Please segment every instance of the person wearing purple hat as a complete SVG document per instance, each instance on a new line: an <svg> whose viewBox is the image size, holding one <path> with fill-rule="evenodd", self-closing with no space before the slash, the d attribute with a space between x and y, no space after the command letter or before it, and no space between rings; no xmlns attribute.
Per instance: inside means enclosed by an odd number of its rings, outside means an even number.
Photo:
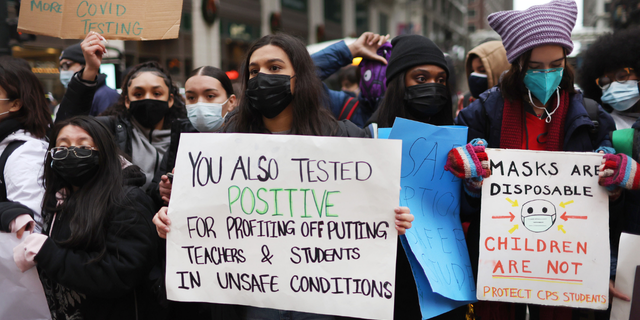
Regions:
<svg viewBox="0 0 640 320"><path fill-rule="evenodd" d="M467 237L467 243L473 267L476 274L479 250L480 203L482 180L491 174L484 147L532 150L585 152L601 151L609 153L612 145L608 133L616 127L612 119L600 106L593 102L598 121L592 121L586 108L584 96L574 89L574 73L566 58L573 49L571 33L576 21L578 10L574 0L554 0L547 4L534 6L522 11L504 11L491 14L488 18L489 24L502 38L511 67L503 77L499 85L481 94L480 98L461 111L455 120L455 124L469 126L468 140L475 143L450 150L446 168L464 180L465 197L461 206L461 216L471 217ZM481 301L475 305L476 316L483 319L525 319L526 305ZM532 319L572 319L572 309L566 308L529 306ZM620 205L615 201L610 201L611 206Z"/></svg>

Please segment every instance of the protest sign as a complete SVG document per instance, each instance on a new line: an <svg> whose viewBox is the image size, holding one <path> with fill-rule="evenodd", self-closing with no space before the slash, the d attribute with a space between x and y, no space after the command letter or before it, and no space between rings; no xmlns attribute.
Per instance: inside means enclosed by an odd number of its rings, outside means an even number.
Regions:
<svg viewBox="0 0 640 320"><path fill-rule="evenodd" d="M285 135L189 133L181 135L171 200L168 213L172 222L167 241L167 263L166 282L168 298L172 300L235 304L373 319L391 319L393 315L397 237L394 208L399 205L401 141Z"/></svg>
<svg viewBox="0 0 640 320"><path fill-rule="evenodd" d="M15 263L14 258L13 248L25 240L29 233L27 231L21 240L17 238L15 233L0 233L0 292L2 292L2 299L0 299L0 319L19 319L42 320L51 320L51 315L38 274L37 269L33 267L22 273Z"/></svg>
<svg viewBox="0 0 640 320"><path fill-rule="evenodd" d="M84 39L87 33L93 31L101 34L107 39L136 40L176 39L179 33L182 9L182 0L156 0L152 1L132 0L123 1L71 0L29 0L22 2L19 16L18 31L26 33L50 36L65 39Z"/></svg>
<svg viewBox="0 0 640 320"><path fill-rule="evenodd" d="M626 301L613 297L612 298L611 320L626 320L630 319L632 304L640 304L640 297L634 294L635 290L640 289L640 285L636 284L636 280L639 275L636 270L640 263L640 256L637 251L640 246L640 236L626 233L622 233L620 238L617 261L617 268L616 273L615 288L632 299L632 301Z"/></svg>
<svg viewBox="0 0 640 320"><path fill-rule="evenodd" d="M403 140L401 179L400 205L409 207L415 218L411 228L402 239L403 246L407 254L416 281L423 318L431 318L460 306L476 301L475 283L464 235L459 215L460 211L461 180L444 170L448 152L453 148L466 144L467 128L459 126L435 126L419 122L396 118L389 139L399 139Z"/></svg>
<svg viewBox="0 0 640 320"><path fill-rule="evenodd" d="M608 197L603 187L598 186L598 169L603 155L592 153L547 152L537 151L487 149L492 171L491 177L484 180L482 191L480 234L480 251L477 294L477 299L597 309L606 309L609 303L608 293L610 258L608 223Z"/></svg>

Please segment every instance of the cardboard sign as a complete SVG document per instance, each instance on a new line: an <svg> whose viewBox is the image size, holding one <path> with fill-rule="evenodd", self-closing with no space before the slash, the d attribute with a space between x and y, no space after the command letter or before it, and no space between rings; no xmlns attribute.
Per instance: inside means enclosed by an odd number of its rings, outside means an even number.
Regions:
<svg viewBox="0 0 640 320"><path fill-rule="evenodd" d="M482 193L480 236L480 253L478 273L477 296L479 300L490 300L596 309L606 309L609 303L608 288L609 283L610 253L608 231L608 197L603 187L598 186L598 169L603 155L591 153L546 152L536 151L486 149L491 162L492 176L483 182Z"/></svg>
<svg viewBox="0 0 640 320"><path fill-rule="evenodd" d="M399 205L401 141L285 135L189 133L181 135L169 212L172 223L167 242L167 261L166 282L168 298L172 300L233 304L373 319L391 319L393 315L397 237L394 208Z"/></svg>
<svg viewBox="0 0 640 320"><path fill-rule="evenodd" d="M84 39L87 33L91 31L100 33L107 39L136 40L176 39L179 33L182 9L182 0L164 0L144 1L140 0L112 1L82 0L26 0L21 3L18 27L18 31L26 33L50 36L65 39Z"/></svg>
<svg viewBox="0 0 640 320"><path fill-rule="evenodd" d="M401 240L410 262L418 290L420 304L423 318L431 318L463 305L476 301L476 287L460 218L461 180L444 170L449 149L466 144L467 128L459 126L435 126L419 122L396 118L389 139L399 139L403 140L400 205L409 207L415 218L411 228Z"/></svg>
<svg viewBox="0 0 640 320"><path fill-rule="evenodd" d="M615 288L632 299L631 303L617 298L612 297L611 320L625 320L630 319L631 311L632 306L636 307L640 306L640 295L636 295L635 291L640 289L640 284L637 283L637 277L640 276L637 272L637 268L640 264L640 255L638 255L638 249L640 246L640 236L626 233L622 233L620 237L616 274ZM635 313L636 317L640 313Z"/></svg>

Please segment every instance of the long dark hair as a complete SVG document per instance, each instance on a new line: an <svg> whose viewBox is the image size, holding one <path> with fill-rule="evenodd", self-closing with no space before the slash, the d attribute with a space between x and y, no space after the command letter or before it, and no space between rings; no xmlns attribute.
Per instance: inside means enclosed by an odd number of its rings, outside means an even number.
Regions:
<svg viewBox="0 0 640 320"><path fill-rule="evenodd" d="M286 53L292 64L295 74L295 91L293 97L293 118L291 130L291 134L304 135L322 135L327 132L325 128L336 129L336 121L326 107L327 103L322 83L315 73L315 66L305 46L299 39L286 34L266 35L255 42L247 53L242 69L242 91L246 90L249 78L248 68L252 54L258 49L267 45L273 45L279 47ZM263 122L262 113L249 106L249 100L243 97L240 101L237 114L230 119L227 126L237 132L252 133L268 133Z"/></svg>
<svg viewBox="0 0 640 320"><path fill-rule="evenodd" d="M204 66L196 69L191 72L188 78L199 75L212 77L220 81L221 84L227 95L227 98L234 94L233 86L231 81L225 72L218 68L210 66Z"/></svg>
<svg viewBox="0 0 640 320"><path fill-rule="evenodd" d="M53 160L50 153L47 153L44 169L44 178L45 192L43 202L43 213L44 221L50 221L56 212L59 218L69 222L71 235L67 240L60 242L63 246L84 250L91 249L100 252L93 261L99 261L104 255L106 251L105 239L106 235L106 226L111 215L115 208L122 206L124 195L120 152L109 129L92 117L86 116L77 116L55 124L50 139L49 150L56 146L56 141L61 130L68 125L79 127L84 130L92 137L99 156L99 168L96 174L80 188L74 192L73 186L63 180L51 167ZM62 205L58 206L56 195L59 191L65 196Z"/></svg>
<svg viewBox="0 0 640 320"><path fill-rule="evenodd" d="M525 52L512 63L510 69L504 75L499 85L503 98L510 101L521 99L529 93L524 83L524 78L528 69L528 64L530 60L532 51L532 49ZM561 90L568 91L571 95L576 93L574 86L574 73L573 69L566 59L566 53L565 56L565 64L560 86Z"/></svg>
<svg viewBox="0 0 640 320"><path fill-rule="evenodd" d="M16 112L10 114L19 121L27 132L37 138L44 138L52 122L51 116L42 86L37 78L30 69L25 68L23 64L18 61L11 61L11 59L2 59L0 62L0 86L7 92L7 98L11 101L18 99L22 101L22 107Z"/></svg>
<svg viewBox="0 0 640 320"><path fill-rule="evenodd" d="M169 93L173 98L173 105L169 110L168 114L164 117L163 129L169 129L173 120L186 117L186 110L184 101L178 87L173 82L169 73L157 62L152 61L139 64L135 66L128 72L123 81L122 91L117 103L105 110L101 115L106 116L118 116L127 118L131 117L125 105L125 102L128 97L129 88L133 80L143 73L149 72L159 77L163 78L165 84L169 89Z"/></svg>
<svg viewBox="0 0 640 320"><path fill-rule="evenodd" d="M405 71L395 76L392 80L387 82L387 90L379 108L377 122L378 126L382 128L388 127L392 127L396 117L400 117L435 125L449 125L453 124L452 107L450 93L448 94L449 100L447 107L443 108L440 112L426 119L418 119L412 116L408 111L404 103L405 93ZM449 92L450 90L448 77L445 84Z"/></svg>

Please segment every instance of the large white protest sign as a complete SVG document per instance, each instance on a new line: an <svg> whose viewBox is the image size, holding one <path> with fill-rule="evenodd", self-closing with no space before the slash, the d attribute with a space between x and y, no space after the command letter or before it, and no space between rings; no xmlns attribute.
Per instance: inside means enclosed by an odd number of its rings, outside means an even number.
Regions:
<svg viewBox="0 0 640 320"><path fill-rule="evenodd" d="M172 300L235 304L375 319L389 319L393 317L395 266L397 239L394 209L399 203L401 141L281 135L226 134L199 134L182 134L179 148L169 213L172 222L167 241L167 265L166 282L168 298Z"/></svg>
<svg viewBox="0 0 640 320"><path fill-rule="evenodd" d="M610 257L608 223L608 197L604 189L598 185L598 169L603 155L592 153L577 153L487 149L492 169L492 176L484 181L482 192L480 239L480 251L477 295L478 299L597 309L606 309L609 303L608 290Z"/></svg>

